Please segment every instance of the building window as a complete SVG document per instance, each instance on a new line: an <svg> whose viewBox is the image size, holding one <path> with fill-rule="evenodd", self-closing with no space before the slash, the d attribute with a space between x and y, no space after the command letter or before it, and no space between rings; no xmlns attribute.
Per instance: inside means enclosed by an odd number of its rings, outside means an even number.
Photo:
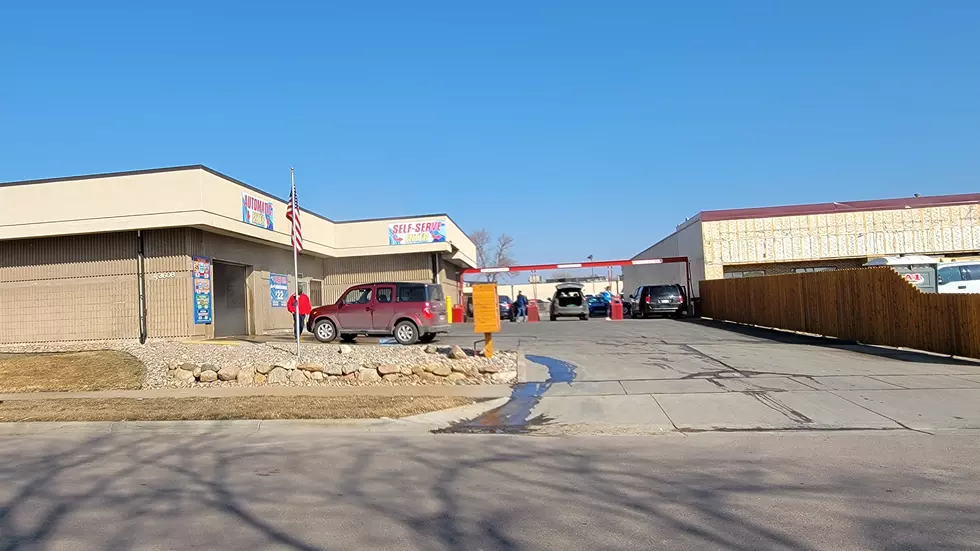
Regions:
<svg viewBox="0 0 980 551"><path fill-rule="evenodd" d="M724 276L725 279L739 278L752 277L765 276L765 271L761 270L755 270L753 271L725 272Z"/></svg>
<svg viewBox="0 0 980 551"><path fill-rule="evenodd" d="M837 268L828 266L823 267L818 267L796 268L793 269L793 273L811 273L820 272L833 271Z"/></svg>

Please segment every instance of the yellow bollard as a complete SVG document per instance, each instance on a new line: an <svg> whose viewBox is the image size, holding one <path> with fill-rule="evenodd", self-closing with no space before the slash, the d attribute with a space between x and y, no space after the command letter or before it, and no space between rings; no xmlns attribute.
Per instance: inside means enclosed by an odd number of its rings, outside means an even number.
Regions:
<svg viewBox="0 0 980 551"><path fill-rule="evenodd" d="M485 344L485 358L492 358L493 354L493 342L492 338L493 334L488 332L484 334Z"/></svg>
<svg viewBox="0 0 980 551"><path fill-rule="evenodd" d="M450 297L446 295L445 299L447 314L447 323L451 325L452 323L452 302Z"/></svg>

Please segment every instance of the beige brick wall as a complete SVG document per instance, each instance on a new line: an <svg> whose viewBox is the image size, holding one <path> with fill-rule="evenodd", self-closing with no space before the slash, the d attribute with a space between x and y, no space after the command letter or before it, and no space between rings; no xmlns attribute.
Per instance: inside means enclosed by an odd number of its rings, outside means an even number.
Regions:
<svg viewBox="0 0 980 551"><path fill-rule="evenodd" d="M850 213L845 212L825 214L703 222L705 264L757 263L814 260L825 258L857 257L862 258L903 254L939 254L958 251L965 252L980 250L980 206L966 205Z"/></svg>

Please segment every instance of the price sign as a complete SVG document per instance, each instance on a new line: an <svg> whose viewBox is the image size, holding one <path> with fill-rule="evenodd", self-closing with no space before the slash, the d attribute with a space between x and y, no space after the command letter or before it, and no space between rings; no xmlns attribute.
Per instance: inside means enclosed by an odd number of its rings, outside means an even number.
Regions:
<svg viewBox="0 0 980 551"><path fill-rule="evenodd" d="M286 307L289 295L288 290L288 276L283 274L270 274L270 289L271 307Z"/></svg>
<svg viewBox="0 0 980 551"><path fill-rule="evenodd" d="M492 333L500 331L500 315L497 291L497 287L495 283L487 284L474 284L472 295L473 306L474 328L474 333Z"/></svg>

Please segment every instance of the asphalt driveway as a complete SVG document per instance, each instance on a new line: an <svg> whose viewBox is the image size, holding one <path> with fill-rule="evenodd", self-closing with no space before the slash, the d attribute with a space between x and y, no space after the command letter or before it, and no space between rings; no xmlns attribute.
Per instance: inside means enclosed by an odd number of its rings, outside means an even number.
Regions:
<svg viewBox="0 0 980 551"><path fill-rule="evenodd" d="M607 322L603 320L546 322L533 324L503 323L495 342L498 348L518 348L528 359L525 368L529 384L514 393L520 407L510 407L512 415L495 416L494 423L514 426L533 424L537 432L690 432L744 430L940 430L958 428L980 428L980 363L904 350L865 346L709 321L656 319ZM467 324L454 326L452 334L441 340L470 345L479 338Z"/></svg>

